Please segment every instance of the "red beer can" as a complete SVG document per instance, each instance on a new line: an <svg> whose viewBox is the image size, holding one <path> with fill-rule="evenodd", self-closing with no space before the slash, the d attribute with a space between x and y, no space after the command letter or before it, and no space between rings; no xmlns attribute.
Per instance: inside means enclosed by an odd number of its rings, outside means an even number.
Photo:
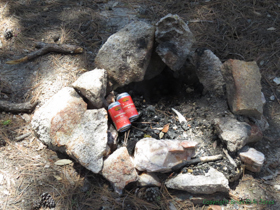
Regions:
<svg viewBox="0 0 280 210"><path fill-rule="evenodd" d="M118 102L113 102L115 103L111 103L108 107L108 111L113 122L118 132L123 132L127 130L131 127L131 124L123 109L122 108L120 103Z"/></svg>
<svg viewBox="0 0 280 210"><path fill-rule="evenodd" d="M135 121L139 116L138 112L135 106L131 97L128 93L125 92L119 95L118 94L117 101L120 103L122 108L131 122Z"/></svg>

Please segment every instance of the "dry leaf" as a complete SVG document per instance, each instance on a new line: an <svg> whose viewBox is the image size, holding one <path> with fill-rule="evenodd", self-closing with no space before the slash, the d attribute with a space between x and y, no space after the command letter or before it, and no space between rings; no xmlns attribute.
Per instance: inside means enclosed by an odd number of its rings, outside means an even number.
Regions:
<svg viewBox="0 0 280 210"><path fill-rule="evenodd" d="M59 176L54 175L54 177L59 181L63 179Z"/></svg>
<svg viewBox="0 0 280 210"><path fill-rule="evenodd" d="M163 133L167 133L169 129L169 125L171 125L169 123L165 125L164 126L162 130Z"/></svg>
<svg viewBox="0 0 280 210"><path fill-rule="evenodd" d="M159 138L162 139L164 135L164 133L162 132L159 133Z"/></svg>
<svg viewBox="0 0 280 210"><path fill-rule="evenodd" d="M61 166L63 165L66 165L72 163L72 160L66 159L62 159L57 161L53 164Z"/></svg>

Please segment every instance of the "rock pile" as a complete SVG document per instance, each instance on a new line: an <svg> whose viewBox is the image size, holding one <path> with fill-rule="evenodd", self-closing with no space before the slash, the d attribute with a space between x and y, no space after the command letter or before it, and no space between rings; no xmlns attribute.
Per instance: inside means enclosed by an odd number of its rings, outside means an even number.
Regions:
<svg viewBox="0 0 280 210"><path fill-rule="evenodd" d="M216 115L213 124L220 139L231 153L223 156L226 161L230 156L235 156L233 164L220 168L212 162L194 171L190 170L184 170L178 175L165 181L166 186L173 189L184 190L191 193L208 194L229 191L229 181L236 180L240 174L237 167L237 152L248 169L254 172L260 171L265 157L259 152L251 148L247 151L241 150L245 145L262 140L262 133L267 127L267 123L263 115L263 105L259 70L255 62L249 62L234 60L228 60L224 64L208 49L198 49L194 52L192 48L195 38L185 22L178 16L169 14L158 22L155 27L147 23L139 21L131 23L118 32L112 35L102 47L95 59L96 69L83 74L72 86L63 88L46 103L36 111L32 120L32 126L37 137L50 148L57 151L64 152L94 173L100 173L111 182L116 192L120 194L127 184L138 181L140 186L160 186L163 180L158 179L155 172L166 173L172 171L174 166L181 163L188 164L192 157L198 158L209 155L214 155L204 150L206 142L199 138L193 138L192 127L187 120L180 120L181 124L173 125L171 120L170 130L181 132L178 138L176 133L155 131L153 138L143 138L140 134L135 144L135 150L128 151L127 147L119 147L117 143L118 134L108 119L108 115L106 109L108 104L114 101L113 91L127 84L145 79L151 79L160 73L165 66L178 73L187 66L186 61L191 57L195 62L196 74L200 82L204 87L204 93L214 94L214 98L226 104L224 99L226 95L232 114L225 116ZM147 112L155 121L159 121L154 114L155 109L151 106L146 108ZM231 179L220 170L237 175ZM222 107L223 113L229 113L228 107ZM158 136L161 132L163 137L160 141ZM133 141L128 140L128 145Z"/></svg>

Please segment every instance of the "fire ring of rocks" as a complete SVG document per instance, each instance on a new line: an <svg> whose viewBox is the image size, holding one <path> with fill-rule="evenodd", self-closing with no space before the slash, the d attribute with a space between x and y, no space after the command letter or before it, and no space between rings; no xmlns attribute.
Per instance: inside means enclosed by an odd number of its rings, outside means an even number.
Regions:
<svg viewBox="0 0 280 210"><path fill-rule="evenodd" d="M245 168L253 172L260 172L265 158L263 154L249 146L262 139L262 132L268 128L268 124L263 114L264 97L261 91L261 74L256 63L230 59L223 63L209 49L192 49L195 38L185 22L176 15L169 14L163 18L154 26L141 21L133 22L109 38L99 51L95 59L96 69L85 73L70 87L65 87L56 94L45 104L36 111L32 120L32 126L37 137L51 149L67 154L93 173L101 173L120 195L127 184L137 182L139 186L154 186L149 190L154 193L154 187L165 184L167 188L185 191L196 194L212 194L216 192L229 193L229 184L239 179ZM118 133L108 117L107 106L114 101L117 93L128 92L132 97L140 116L125 133Z"/></svg>

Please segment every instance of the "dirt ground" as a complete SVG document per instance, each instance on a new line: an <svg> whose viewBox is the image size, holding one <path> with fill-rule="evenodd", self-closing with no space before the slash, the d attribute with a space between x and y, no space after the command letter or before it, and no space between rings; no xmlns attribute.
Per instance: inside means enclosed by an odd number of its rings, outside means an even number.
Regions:
<svg viewBox="0 0 280 210"><path fill-rule="evenodd" d="M249 196L258 200L274 201L274 204L250 204L246 205L238 204L231 205L229 209L280 209L280 175L278 177L280 150L280 86L276 85L273 79L280 76L280 3L275 0L250 1L238 0L195 0L191 1L149 0L122 0L116 1L94 0L0 0L0 99L13 102L40 101L38 107L42 106L46 101L58 91L75 81L83 72L94 69L94 59L99 49L109 36L133 20L143 20L153 24L169 13L178 14L189 26L196 38L194 49L198 47L205 47L213 51L223 62L230 58L248 61L257 61L262 75L262 88L267 102L264 107L264 114L271 126L264 134L264 139L253 147L265 154L266 160L262 171L257 174L246 172L242 178L232 189L232 199L245 198ZM16 137L32 131L30 125L32 114L15 114L1 111L0 116L0 209L31 209L34 201L38 200L42 193L47 192L52 196L56 204L55 209L172 209L170 202L178 209L207 209L207 206L199 206L184 193L177 194L162 187L160 199L156 202L148 202L136 196L133 187L128 186L124 196L119 197L113 192L108 182L99 175L94 174L87 170L77 163L61 166L53 164L58 160L68 157L49 150L32 134L23 140L17 141ZM84 54L71 55L52 53L40 57L31 61L14 65L7 65L7 61L21 58L34 51L36 42L64 44L73 44L84 48ZM273 174L272 178L266 180L262 178Z"/></svg>

